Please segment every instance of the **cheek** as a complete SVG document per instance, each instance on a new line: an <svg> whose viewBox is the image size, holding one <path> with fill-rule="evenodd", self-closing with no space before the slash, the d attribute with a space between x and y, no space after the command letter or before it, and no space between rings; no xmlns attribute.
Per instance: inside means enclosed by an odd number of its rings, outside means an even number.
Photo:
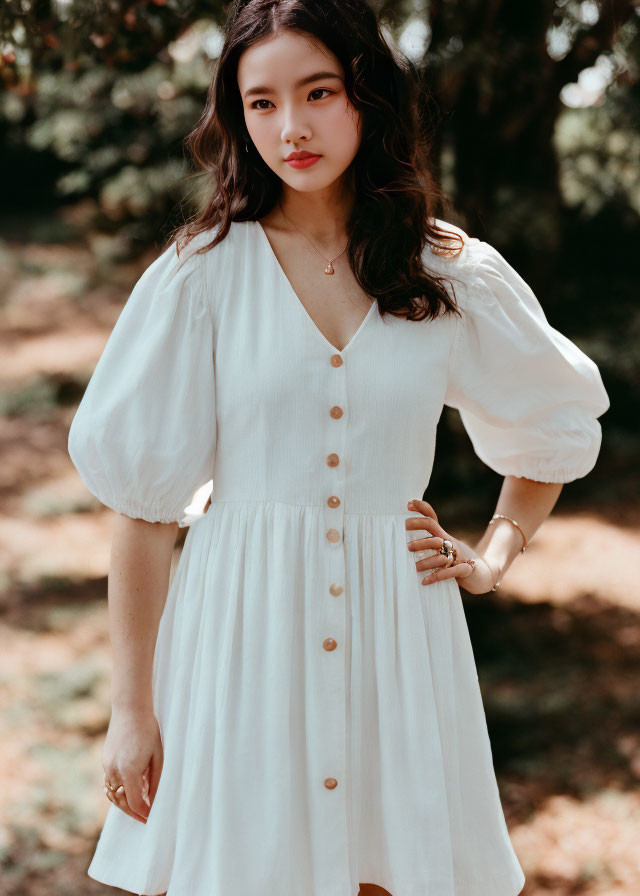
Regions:
<svg viewBox="0 0 640 896"><path fill-rule="evenodd" d="M272 141L274 128L273 123L267 116L263 117L256 116L251 122L247 129L253 141L260 151L263 149L268 152L270 142Z"/></svg>
<svg viewBox="0 0 640 896"><path fill-rule="evenodd" d="M358 114L352 107L346 104L337 104L331 109L326 121L326 127L332 136L331 144L335 152L349 153L355 151L360 141L358 125Z"/></svg>

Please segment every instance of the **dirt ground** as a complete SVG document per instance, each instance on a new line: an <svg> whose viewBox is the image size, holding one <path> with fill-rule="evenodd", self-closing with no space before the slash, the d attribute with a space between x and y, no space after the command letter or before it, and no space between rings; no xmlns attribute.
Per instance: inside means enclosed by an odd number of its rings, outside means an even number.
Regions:
<svg viewBox="0 0 640 896"><path fill-rule="evenodd" d="M109 654L106 595L111 516L86 490L66 454L66 436L74 409L131 285L154 254L133 264L113 263L105 240L92 250L66 245L0 244L0 267L6 272L0 316L0 377L2 417L0 440L0 718L1 729L0 890L7 896L70 896L115 892L85 875L107 808L100 755L109 716ZM498 592L483 596L463 596L485 704L497 776L511 838L526 875L525 896L637 896L640 892L640 700L639 696L640 508L621 501L620 507L562 509L562 501L506 575ZM481 533L460 530L459 536L470 542Z"/></svg>

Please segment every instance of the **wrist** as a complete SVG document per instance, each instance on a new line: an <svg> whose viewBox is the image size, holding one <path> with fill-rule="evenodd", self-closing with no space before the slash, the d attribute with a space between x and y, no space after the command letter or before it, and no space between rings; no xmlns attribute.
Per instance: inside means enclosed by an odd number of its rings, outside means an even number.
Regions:
<svg viewBox="0 0 640 896"><path fill-rule="evenodd" d="M153 700L151 696L143 698L139 696L133 697L115 697L111 699L112 712L121 713L132 713L137 715L149 712L153 712Z"/></svg>
<svg viewBox="0 0 640 896"><path fill-rule="evenodd" d="M514 559L521 553L522 539L517 529L504 521L498 521L499 525L488 526L475 548L476 555L482 558L493 576L493 586L491 590L496 590Z"/></svg>
<svg viewBox="0 0 640 896"><path fill-rule="evenodd" d="M514 527L520 535L521 541L520 553L524 552L528 544L528 540L520 524L513 518L507 515L500 513L495 513L488 524L487 528L493 526L506 525Z"/></svg>
<svg viewBox="0 0 640 896"><path fill-rule="evenodd" d="M495 591L499 587L502 577L502 571L501 567L489 561L485 555L481 553L479 553L475 556L482 561L488 569L492 578L492 586L490 590Z"/></svg>

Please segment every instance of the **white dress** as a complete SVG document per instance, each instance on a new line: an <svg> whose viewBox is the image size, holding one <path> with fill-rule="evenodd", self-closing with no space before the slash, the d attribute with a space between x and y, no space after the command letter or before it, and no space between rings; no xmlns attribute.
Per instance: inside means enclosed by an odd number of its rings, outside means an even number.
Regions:
<svg viewBox="0 0 640 896"><path fill-rule="evenodd" d="M94 879L135 893L198 896L357 896L359 882L377 883L395 896L516 896L525 878L510 841L499 797L478 677L456 579L423 586L407 542L424 534L405 530L408 500L422 497L431 473L438 421L444 404L458 408L478 456L498 473L566 483L589 473L602 444L598 417L610 406L598 369L591 359L549 324L530 288L491 245L472 237L455 259L426 253L430 267L453 277L462 313L419 322L379 316L376 303L341 353L319 331L290 285L259 222L234 222L226 239L204 255L194 253L211 235L201 236L178 258L173 246L161 254L137 282L100 359L69 431L69 454L87 486L105 505L129 516L183 524L194 492L212 479L212 504L191 524L163 611L154 655L153 697L164 746L164 770L146 826L111 805L88 874Z"/></svg>

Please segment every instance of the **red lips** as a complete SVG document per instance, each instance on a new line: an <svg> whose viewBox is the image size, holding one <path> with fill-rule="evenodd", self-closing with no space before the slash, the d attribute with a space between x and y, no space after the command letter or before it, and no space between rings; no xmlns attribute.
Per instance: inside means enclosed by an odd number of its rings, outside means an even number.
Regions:
<svg viewBox="0 0 640 896"><path fill-rule="evenodd" d="M306 151L291 152L285 159L285 161L305 159L319 155L317 154Z"/></svg>

